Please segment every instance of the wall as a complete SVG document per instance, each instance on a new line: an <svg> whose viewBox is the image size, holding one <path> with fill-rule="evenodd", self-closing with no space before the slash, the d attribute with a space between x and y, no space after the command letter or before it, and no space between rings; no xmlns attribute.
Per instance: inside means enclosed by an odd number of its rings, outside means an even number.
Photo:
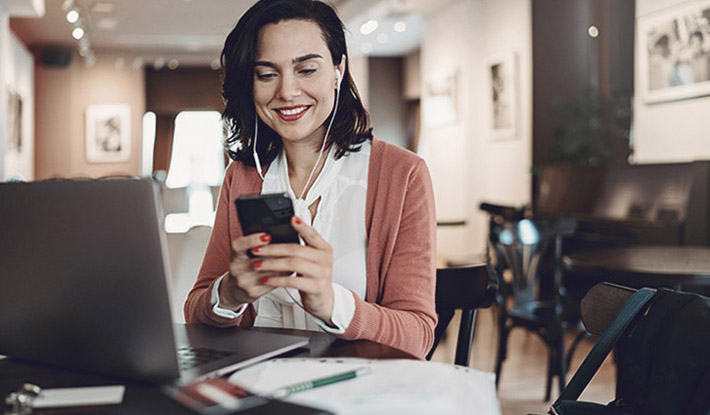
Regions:
<svg viewBox="0 0 710 415"><path fill-rule="evenodd" d="M406 133L406 107L403 100L402 65L402 58L370 58L368 67L369 81L369 94L370 100L368 110L371 117L371 124L376 137L404 148L410 147Z"/></svg>
<svg viewBox="0 0 710 415"><path fill-rule="evenodd" d="M9 42L9 13L1 3L0 5L0 181L5 180L5 158L6 138L7 132L5 127L7 123L7 90L5 81L7 63L9 60L10 49Z"/></svg>
<svg viewBox="0 0 710 415"><path fill-rule="evenodd" d="M438 235L441 258L457 261L478 257L485 252L487 235L487 216L478 210L481 200L512 204L527 203L530 199L531 139L531 57L530 0L460 0L427 17L425 35L421 49L422 96L426 99L427 83L458 72L457 94L459 113L458 121L450 125L434 128L422 124L420 153L428 163L433 180L439 221L467 221L464 226L440 227ZM518 72L517 133L513 140L495 140L488 128L489 97L485 63L487 57L504 52L517 53Z"/></svg>
<svg viewBox="0 0 710 415"><path fill-rule="evenodd" d="M43 179L53 177L99 177L109 175L138 175L140 171L141 149L141 128L142 118L145 111L145 77L143 69L135 69L130 65L116 66L116 55L98 53L97 63L89 68L75 53L68 67L49 67L40 65L36 66L36 89L37 93L36 124L36 179ZM85 115L87 107L92 104L129 104L131 108L131 151L129 161L120 163L90 163L86 162L85 137ZM125 62L131 62L130 58L123 56Z"/></svg>
<svg viewBox="0 0 710 415"><path fill-rule="evenodd" d="M30 52L12 32L10 32L9 39L10 52L8 61L2 60L10 64L5 69L5 85L10 87L6 91L15 93L21 97L22 109L20 124L21 134L21 144L19 152L10 150L9 137L6 138L5 165L4 171L6 179L18 178L29 180L34 180L34 61ZM9 113L5 109L5 114Z"/></svg>
<svg viewBox="0 0 710 415"><path fill-rule="evenodd" d="M640 96L639 55L638 47L640 34L637 33L636 46L636 75L634 107L634 135L635 149L633 161L637 163L655 163L678 162L697 160L710 159L710 136L707 119L710 112L710 96L679 101L659 103L650 105L643 102ZM667 0L636 0L636 14L637 24L639 19L659 11L677 5L694 3L690 1Z"/></svg>

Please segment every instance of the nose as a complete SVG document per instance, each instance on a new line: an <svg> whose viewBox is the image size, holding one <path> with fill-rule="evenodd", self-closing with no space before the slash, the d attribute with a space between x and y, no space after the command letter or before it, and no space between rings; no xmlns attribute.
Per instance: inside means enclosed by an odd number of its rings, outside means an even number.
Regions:
<svg viewBox="0 0 710 415"><path fill-rule="evenodd" d="M298 79L294 75L289 73L285 73L280 79L280 83L278 92L280 98L286 101L289 101L300 95L301 91Z"/></svg>

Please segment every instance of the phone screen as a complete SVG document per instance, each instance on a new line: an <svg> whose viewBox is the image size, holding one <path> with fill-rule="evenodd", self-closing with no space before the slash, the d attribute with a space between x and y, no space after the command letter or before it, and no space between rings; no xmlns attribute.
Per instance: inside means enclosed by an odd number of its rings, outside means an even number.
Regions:
<svg viewBox="0 0 710 415"><path fill-rule="evenodd" d="M272 243L299 243L299 236L290 223L291 218L294 214L293 204L287 193L275 193L277 194L251 195L243 196L236 199L236 205L240 222L244 235L260 232L265 232L271 235Z"/></svg>

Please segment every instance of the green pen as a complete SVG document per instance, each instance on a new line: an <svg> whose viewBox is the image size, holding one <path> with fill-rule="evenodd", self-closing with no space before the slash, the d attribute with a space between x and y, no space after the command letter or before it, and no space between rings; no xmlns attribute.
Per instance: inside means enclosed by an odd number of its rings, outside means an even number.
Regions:
<svg viewBox="0 0 710 415"><path fill-rule="evenodd" d="M347 380L370 373L371 369L368 367L363 367L355 370L334 375L309 381L306 381L298 383L285 387L279 389L270 394L269 397L276 398L282 398L295 393L312 389Z"/></svg>

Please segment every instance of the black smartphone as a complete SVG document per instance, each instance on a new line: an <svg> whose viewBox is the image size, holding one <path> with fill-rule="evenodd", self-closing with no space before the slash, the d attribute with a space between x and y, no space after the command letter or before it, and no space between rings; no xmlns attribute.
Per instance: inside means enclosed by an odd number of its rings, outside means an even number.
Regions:
<svg viewBox="0 0 710 415"><path fill-rule="evenodd" d="M298 243L300 242L298 233L294 230L290 223L291 218L294 214L293 205L288 193L283 193L247 195L237 198L235 201L239 219L244 235L260 232L265 232L272 236L271 243Z"/></svg>

